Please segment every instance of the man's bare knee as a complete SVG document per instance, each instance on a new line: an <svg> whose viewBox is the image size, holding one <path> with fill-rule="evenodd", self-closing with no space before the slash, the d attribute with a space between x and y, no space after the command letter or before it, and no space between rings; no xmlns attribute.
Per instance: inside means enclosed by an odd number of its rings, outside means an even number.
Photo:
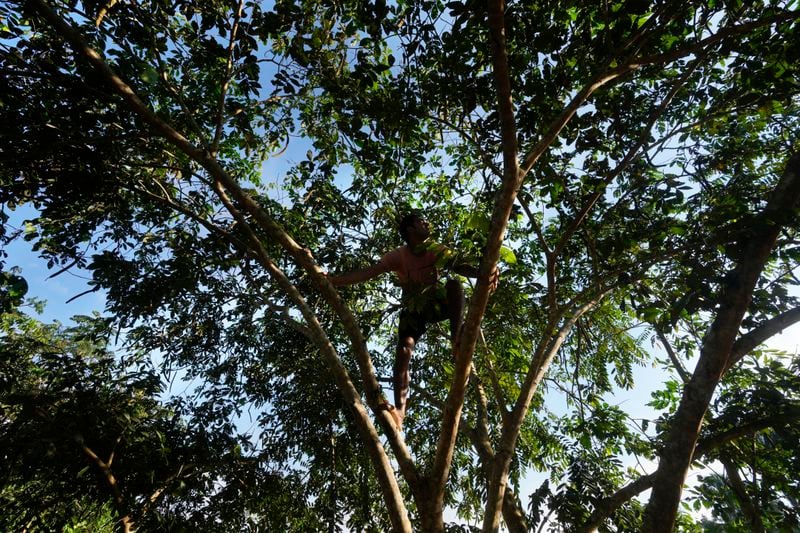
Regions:
<svg viewBox="0 0 800 533"><path fill-rule="evenodd" d="M459 281L455 279L448 279L446 283L445 282L445 287L447 291L454 291L463 292L463 287Z"/></svg>
<svg viewBox="0 0 800 533"><path fill-rule="evenodd" d="M403 356L410 357L413 351L415 346L415 342L413 337L407 337L403 338L400 338L398 342L397 349L398 355L402 354Z"/></svg>

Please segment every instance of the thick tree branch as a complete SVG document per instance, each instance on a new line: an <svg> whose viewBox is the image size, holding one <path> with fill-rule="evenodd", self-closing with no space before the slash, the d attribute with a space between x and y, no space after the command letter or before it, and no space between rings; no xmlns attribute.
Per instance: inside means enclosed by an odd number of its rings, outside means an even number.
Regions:
<svg viewBox="0 0 800 533"><path fill-rule="evenodd" d="M499 526L500 505L503 500L508 480L509 471L518 437L532 399L550 364L568 335L581 316L593 309L608 293L608 289L599 292L596 296L577 308L550 339L543 339L533 357L518 397L506 424L504 423L499 443L495 455L489 488L487 508L483 526L484 533L493 533Z"/></svg>
<svg viewBox="0 0 800 533"><path fill-rule="evenodd" d="M467 437L476 451L488 485L491 469L491 465L494 455L488 433L488 423L483 416L479 414L477 427L471 426L466 420L462 420L459 426L459 432ZM503 503L502 515L507 527L511 533L526 533L530 531L527 519L518 498L511 489L507 488ZM473 382L479 404L479 411L485 411L487 407L485 394L473 371ZM420 394L424 396L427 401L440 409L444 407L443 403L437 400L434 396L424 389L419 389Z"/></svg>
<svg viewBox="0 0 800 533"><path fill-rule="evenodd" d="M385 499L389 505L390 517L396 530L401 531L410 531L410 526L402 497L390 464L373 425L363 405L360 396L339 357L313 312L297 289L280 269L270 259L263 245L251 227L245 216L235 207L223 188L222 182L216 181L215 190L220 199L248 236L262 264L281 288L299 308L305 320L313 341L321 352L348 405L355 415L356 424L367 447L367 451L375 464L380 486ZM412 476L416 474L408 452L398 458L401 467L410 468ZM395 429L393 421L385 421L391 429ZM384 420L390 418L388 413L382 412Z"/></svg>
<svg viewBox="0 0 800 533"><path fill-rule="evenodd" d="M800 419L800 413L792 412L765 418L761 418L749 423L705 438L700 441L694 451L692 460L697 461L714 451L740 438L752 435L763 430L797 423ZM656 480L656 474L652 473L640 477L608 497L601 500L594 505L595 509L585 523L579 527L578 531L587 533L596 530L615 510L635 496L653 487Z"/></svg>
<svg viewBox="0 0 800 533"><path fill-rule="evenodd" d="M728 361L725 368L725 373L734 365L759 345L788 327L800 321L800 308L795 308L785 312L762 323L746 334L738 338L734 344Z"/></svg>
<svg viewBox="0 0 800 533"><path fill-rule="evenodd" d="M503 145L503 181L494 206L486 248L480 264L479 275L470 303L459 344L455 350L456 366L444 411L431 478L435 502L441 508L446 480L448 476L463 403L479 329L489 298L489 275L496 266L513 204L521 184L517 153L516 128L513 109L503 16L504 0L491 0L489 4L489 28L495 79Z"/></svg>
<svg viewBox="0 0 800 533"><path fill-rule="evenodd" d="M800 202L800 153L789 159L784 173L772 194L766 207L752 225L752 235L735 267L727 276L718 300L718 310L712 324L704 338L697 366L685 390L665 441L666 445L661 453L654 487L645 513L643 532L671 531L676 517L683 484L708 405L721 378L728 365L742 320L750 304L754 288L771 253L781 228L795 217L795 210Z"/></svg>
<svg viewBox="0 0 800 533"><path fill-rule="evenodd" d="M125 533L133 532L134 523L132 518L126 508L125 501L123 496L117 479L111 470L110 465L104 461L90 448L86 445L82 435L76 435L75 438L84 454L94 466L96 466L102 475L106 484L111 492Z"/></svg>
<svg viewBox="0 0 800 533"><path fill-rule="evenodd" d="M489 435L488 404L485 392L473 368L473 381L478 402L480 415L477 419L477 427L473 428L464 422L463 431L470 439L478 454L485 473L487 487L491 479L491 468L494 455ZM526 516L522 509L518 498L510 487L506 487L502 508L502 515L507 527L511 533L525 533L529 531L529 527Z"/></svg>

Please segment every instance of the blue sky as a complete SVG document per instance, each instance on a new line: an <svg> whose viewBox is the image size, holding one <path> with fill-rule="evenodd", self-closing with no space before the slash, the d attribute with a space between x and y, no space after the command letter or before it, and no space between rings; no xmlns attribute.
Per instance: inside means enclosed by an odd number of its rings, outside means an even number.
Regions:
<svg viewBox="0 0 800 533"><path fill-rule="evenodd" d="M54 271L48 271L46 263L32 249L32 243L20 238L13 241L4 248L8 255L6 259L6 269L18 267L29 286L27 297L46 301L46 305L42 314L37 317L44 322L51 322L57 320L64 324L70 324L72 315L87 315L94 311L103 311L106 300L104 294L100 291L86 294L67 304L70 299L87 290L91 276L90 272L73 269L51 278ZM24 206L6 213L9 215L8 228L9 232L24 228L24 221L35 216L35 209Z"/></svg>

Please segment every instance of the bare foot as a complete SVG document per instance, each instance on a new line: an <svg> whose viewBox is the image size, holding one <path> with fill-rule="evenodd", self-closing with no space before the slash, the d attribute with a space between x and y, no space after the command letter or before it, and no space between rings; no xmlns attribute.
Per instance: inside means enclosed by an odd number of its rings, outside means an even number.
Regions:
<svg viewBox="0 0 800 533"><path fill-rule="evenodd" d="M379 409L388 411L391 416L398 431L402 431L402 425L405 413L397 408L391 404L384 398L380 398L379 403Z"/></svg>
<svg viewBox="0 0 800 533"><path fill-rule="evenodd" d="M402 427L404 417L404 413L403 413L398 409L390 405L389 413L392 417L395 423L396 429L397 427L398 432L401 432L403 428Z"/></svg>

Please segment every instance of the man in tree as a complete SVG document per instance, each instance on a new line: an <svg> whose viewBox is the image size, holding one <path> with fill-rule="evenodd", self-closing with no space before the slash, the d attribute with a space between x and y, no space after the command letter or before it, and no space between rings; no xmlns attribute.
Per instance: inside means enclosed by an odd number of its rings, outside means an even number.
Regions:
<svg viewBox="0 0 800 533"><path fill-rule="evenodd" d="M367 281L389 271L396 273L402 289L402 308L399 319L398 338L393 374L395 406L386 405L400 430L406 412L409 381L409 366L415 345L429 324L449 319L451 343L456 354L462 324L465 301L463 288L459 280L450 278L443 284L440 278L441 271L447 269L457 274L470 277L478 277L478 267L461 262L455 252L430 239L430 226L427 220L414 212L401 218L398 231L406 244L387 253L376 263L366 268L330 277L331 283L336 286L344 286ZM495 290L499 275L496 266L490 277L490 290Z"/></svg>

